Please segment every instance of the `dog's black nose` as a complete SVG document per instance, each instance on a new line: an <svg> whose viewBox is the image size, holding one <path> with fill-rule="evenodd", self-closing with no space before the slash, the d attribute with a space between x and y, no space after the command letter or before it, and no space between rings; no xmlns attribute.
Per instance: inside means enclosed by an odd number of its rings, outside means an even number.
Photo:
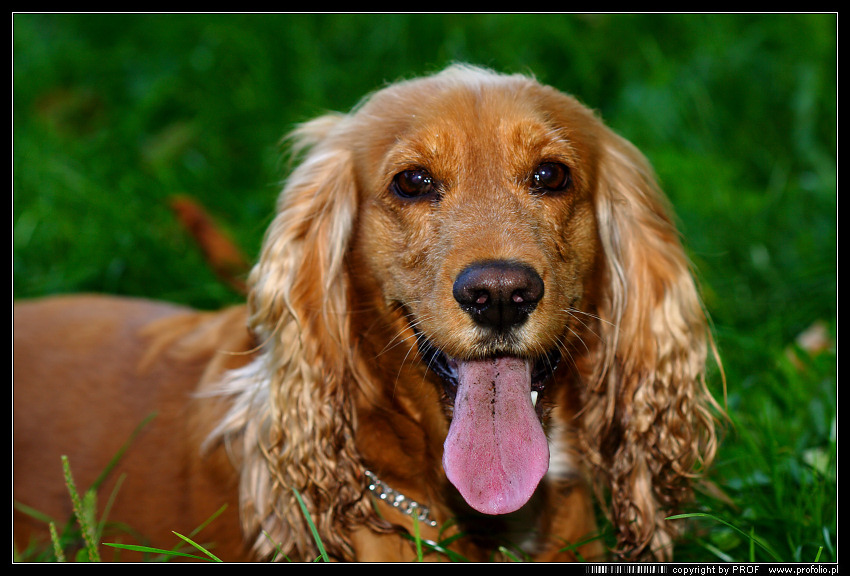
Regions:
<svg viewBox="0 0 850 576"><path fill-rule="evenodd" d="M528 265L513 261L497 260L476 263L465 268L457 277L453 286L453 296L463 310L467 312L478 325L502 331L506 331L524 322L540 301L544 292L544 282L536 271Z"/></svg>

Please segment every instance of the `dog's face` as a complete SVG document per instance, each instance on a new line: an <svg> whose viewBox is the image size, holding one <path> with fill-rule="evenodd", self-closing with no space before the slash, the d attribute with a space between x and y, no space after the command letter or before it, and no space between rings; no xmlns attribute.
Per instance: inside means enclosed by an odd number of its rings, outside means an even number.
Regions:
<svg viewBox="0 0 850 576"><path fill-rule="evenodd" d="M548 446L540 422L547 383L559 361L583 331L587 291L598 255L598 236L592 201L596 162L590 114L567 97L526 79L506 78L478 85L430 78L379 92L356 115L365 121L356 136L358 145L353 159L360 192L356 247L367 273L375 279L387 307L403 310L426 367L440 376L453 407L452 425L445 447L444 463L448 476L473 507L488 513L510 512L525 503L548 467Z"/></svg>

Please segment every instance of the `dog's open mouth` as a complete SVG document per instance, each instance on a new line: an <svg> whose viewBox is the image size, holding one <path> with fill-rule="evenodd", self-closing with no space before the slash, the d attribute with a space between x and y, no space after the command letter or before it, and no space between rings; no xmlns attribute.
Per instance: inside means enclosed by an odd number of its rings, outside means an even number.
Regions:
<svg viewBox="0 0 850 576"><path fill-rule="evenodd" d="M428 369L437 374L443 381L445 393L451 402L455 401L459 382L458 377L459 360L450 357L434 346L428 340L418 337L420 353ZM530 397L539 415L541 411L538 405L538 400L545 390L546 383L553 375L561 359L561 352L556 349L547 354L530 361L531 372L530 376L531 382Z"/></svg>
<svg viewBox="0 0 850 576"><path fill-rule="evenodd" d="M444 445L443 464L448 478L472 508L487 514L504 514L518 510L528 501L548 469L549 457L548 442L541 423L541 400L547 380L552 375L560 357L557 351L537 359L508 356L497 356L473 360L451 358L426 341L420 343L420 350L429 368L442 377L447 394L454 407L450 428Z"/></svg>

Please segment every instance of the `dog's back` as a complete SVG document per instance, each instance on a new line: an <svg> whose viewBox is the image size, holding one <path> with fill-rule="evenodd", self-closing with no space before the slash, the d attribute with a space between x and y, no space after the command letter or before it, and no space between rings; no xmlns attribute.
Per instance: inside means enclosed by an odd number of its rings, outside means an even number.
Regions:
<svg viewBox="0 0 850 576"><path fill-rule="evenodd" d="M14 314L14 500L53 518L60 532L73 511L70 496L64 484L61 456L66 455L79 493L87 490L127 442L129 447L98 493L100 515L121 477L121 481L107 520L122 523L140 535L138 539L121 530L103 535L102 542L140 542L168 548L179 542L171 531L187 535L226 503L229 509L196 538L200 541L217 541L217 549L233 558L241 544L232 468L220 450L202 458L200 444L209 427L210 410L197 411L194 391L209 373L246 360L246 355L218 354L245 350L249 347L242 308L215 314L198 313L173 305L137 300L84 296L55 298L16 304ZM15 510L14 539L18 551L26 548L33 536L45 541L46 523ZM134 431L152 414L153 418L130 443Z"/></svg>

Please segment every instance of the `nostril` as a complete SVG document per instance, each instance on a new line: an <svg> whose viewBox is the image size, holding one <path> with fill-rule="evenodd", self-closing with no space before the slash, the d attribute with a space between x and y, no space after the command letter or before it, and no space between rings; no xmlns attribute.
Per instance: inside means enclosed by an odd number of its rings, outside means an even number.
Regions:
<svg viewBox="0 0 850 576"><path fill-rule="evenodd" d="M544 294L543 281L537 272L529 266L518 262L497 260L476 263L463 270L456 279L453 288L453 296L460 306L480 325L505 330L522 323L534 309Z"/></svg>

